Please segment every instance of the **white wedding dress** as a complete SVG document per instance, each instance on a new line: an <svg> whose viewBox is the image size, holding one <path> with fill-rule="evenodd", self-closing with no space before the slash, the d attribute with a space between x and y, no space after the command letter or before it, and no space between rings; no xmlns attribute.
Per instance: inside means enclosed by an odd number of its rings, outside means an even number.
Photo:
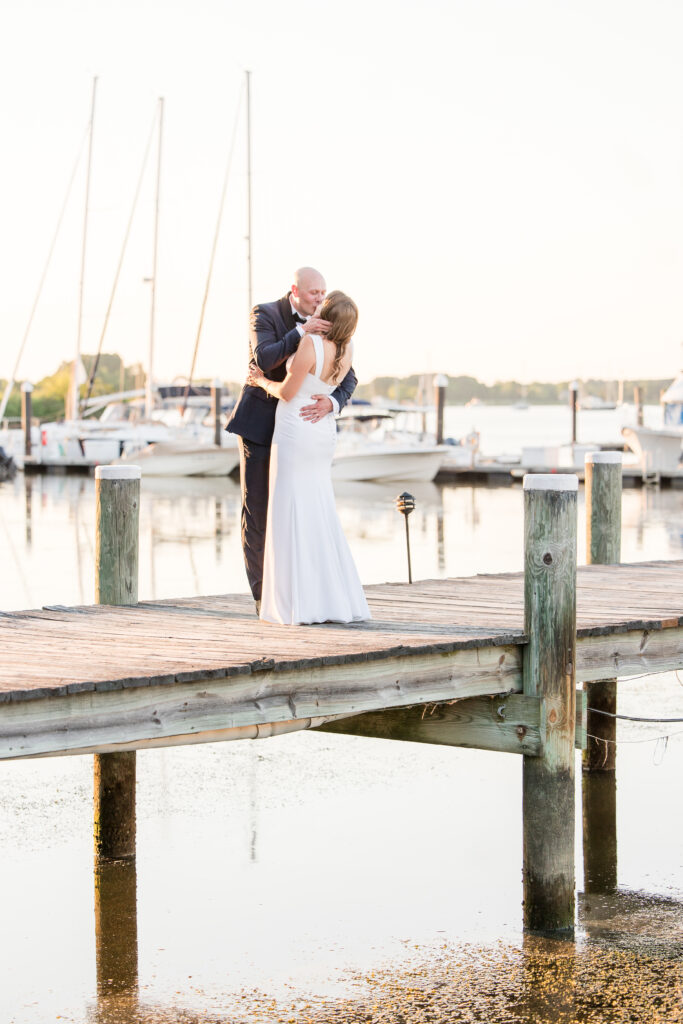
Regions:
<svg viewBox="0 0 683 1024"><path fill-rule="evenodd" d="M315 373L308 373L296 395L288 402L280 400L277 406L270 461L269 494L265 547L263 583L260 618L274 623L300 624L330 621L345 622L370 619L370 611L336 510L331 478L331 465L336 443L336 423L332 412L316 423L307 422L300 415L301 407L310 403L313 394L331 394L336 387L320 380L324 359L324 345L320 336L312 336L316 356Z"/></svg>

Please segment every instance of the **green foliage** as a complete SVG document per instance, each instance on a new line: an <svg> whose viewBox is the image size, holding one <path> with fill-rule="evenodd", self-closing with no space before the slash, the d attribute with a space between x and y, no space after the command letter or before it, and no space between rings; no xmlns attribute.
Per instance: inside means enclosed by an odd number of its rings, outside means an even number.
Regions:
<svg viewBox="0 0 683 1024"><path fill-rule="evenodd" d="M62 362L56 372L40 380L35 386L32 396L32 411L34 416L43 422L64 418L66 398L69 390L72 362ZM92 391L93 397L115 393L121 390L130 390L145 387L146 376L140 363L124 367L118 354L101 354ZM20 416L21 410L20 382L16 383L5 414L9 418ZM84 355L82 359L87 375L91 372L95 356ZM87 381L80 389L82 399L88 393ZM4 389L6 382L0 380L0 391Z"/></svg>

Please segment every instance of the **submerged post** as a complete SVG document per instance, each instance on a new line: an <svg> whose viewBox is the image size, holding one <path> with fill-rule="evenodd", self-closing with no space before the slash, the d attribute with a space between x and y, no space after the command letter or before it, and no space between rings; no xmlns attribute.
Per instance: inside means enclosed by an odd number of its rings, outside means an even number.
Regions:
<svg viewBox="0 0 683 1024"><path fill-rule="evenodd" d="M524 479L525 515L525 544L524 621L528 639L523 658L524 694L540 698L541 753L539 757L523 756L524 928L535 931L572 931L574 926L574 777L576 607L576 530L578 481L575 475L527 475Z"/></svg>
<svg viewBox="0 0 683 1024"><path fill-rule="evenodd" d="M135 466L101 466L96 468L96 514L95 599L98 604L135 605L138 599L138 559L140 468ZM136 756L134 751L94 755L94 823L95 855L98 860L130 859L135 857L136 821L135 806Z"/></svg>
<svg viewBox="0 0 683 1024"><path fill-rule="evenodd" d="M582 755L582 787L584 886L587 892L609 891L617 887L616 781L616 731L617 685L616 678L584 683L587 699L587 746ZM617 564L621 559L622 453L607 451L587 453L585 457L586 545L587 564Z"/></svg>

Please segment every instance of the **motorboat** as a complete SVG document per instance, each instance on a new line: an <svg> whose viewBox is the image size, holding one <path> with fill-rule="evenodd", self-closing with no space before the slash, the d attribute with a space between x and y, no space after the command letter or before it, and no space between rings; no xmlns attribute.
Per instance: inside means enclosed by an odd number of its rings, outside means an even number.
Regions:
<svg viewBox="0 0 683 1024"><path fill-rule="evenodd" d="M134 399L127 402L127 395L110 396L113 400L100 399L100 406L91 404L92 413L102 410L100 418L84 418L42 424L38 433L33 432L33 461L44 466L76 468L86 468L123 461L144 460L147 474L162 475L227 475L235 470L239 462L238 439L222 430L220 434L221 446L214 445L215 427L211 411L211 399L207 389L195 388L184 404L174 388L159 388L158 401L150 416L146 416L142 405ZM226 394L221 419L225 420L234 400ZM23 431L11 431L16 434L23 438Z"/></svg>
<svg viewBox="0 0 683 1024"><path fill-rule="evenodd" d="M676 474L680 467L681 455L682 431L673 429L653 429L640 426L623 427L621 433L629 448L633 451L637 458L638 465L645 479L662 475L670 476Z"/></svg>
<svg viewBox="0 0 683 1024"><path fill-rule="evenodd" d="M621 433L629 447L635 453L640 468L645 479L662 475L675 475L681 468L683 433L683 374L682 372L662 394L661 399L663 411L663 428L655 429L639 425L623 427Z"/></svg>
<svg viewBox="0 0 683 1024"><path fill-rule="evenodd" d="M13 457L6 452L2 446L0 446L0 482L13 479L16 473L17 468Z"/></svg>
<svg viewBox="0 0 683 1024"><path fill-rule="evenodd" d="M148 445L139 450L127 452L114 462L117 464L133 464L139 466L143 477L224 477L230 475L239 465L239 452L237 447L221 447L181 441L160 441Z"/></svg>
<svg viewBox="0 0 683 1024"><path fill-rule="evenodd" d="M665 428L670 429L678 429L683 435L683 373L681 373L661 395L661 401L663 408L663 419Z"/></svg>
<svg viewBox="0 0 683 1024"><path fill-rule="evenodd" d="M332 479L336 481L383 481L408 482L419 481L430 482L436 477L443 461L444 451L442 446L427 448L423 446L406 446L398 444L369 443L356 445L353 449L345 445L339 447L332 464Z"/></svg>
<svg viewBox="0 0 683 1024"><path fill-rule="evenodd" d="M578 401L578 408L582 411L610 411L617 409L617 402L612 402L595 395L587 394Z"/></svg>
<svg viewBox="0 0 683 1024"><path fill-rule="evenodd" d="M369 406L353 405L344 409L337 422L338 428L337 446L332 465L332 480L339 481L431 482L438 473L449 446L436 444L430 437L397 428L396 411Z"/></svg>

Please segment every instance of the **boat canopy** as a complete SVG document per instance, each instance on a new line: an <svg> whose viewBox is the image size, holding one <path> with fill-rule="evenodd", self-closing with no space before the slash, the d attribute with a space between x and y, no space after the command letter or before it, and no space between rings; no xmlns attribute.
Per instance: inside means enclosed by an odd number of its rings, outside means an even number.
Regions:
<svg viewBox="0 0 683 1024"><path fill-rule="evenodd" d="M664 423L666 427L671 427L683 425L683 373L681 373L663 394L661 400L664 407Z"/></svg>

